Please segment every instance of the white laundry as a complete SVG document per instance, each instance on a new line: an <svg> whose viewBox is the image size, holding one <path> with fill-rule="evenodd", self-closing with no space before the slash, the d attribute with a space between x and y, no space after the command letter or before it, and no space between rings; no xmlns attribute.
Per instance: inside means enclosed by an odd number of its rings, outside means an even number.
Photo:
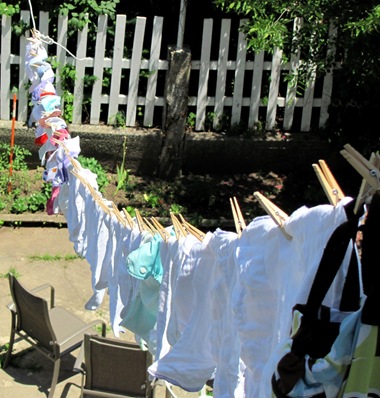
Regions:
<svg viewBox="0 0 380 398"><path fill-rule="evenodd" d="M293 237L288 245L283 245L279 252L277 264L266 261L268 275L273 275L272 282L278 294L277 299L278 310L272 326L276 334L273 338L268 358L263 364L259 385L258 396L265 398L271 396L271 378L279 358L278 348L284 340L288 338L290 333L292 308L295 304L306 302L307 297L326 244L332 233L337 227L347 220L347 216L344 206L353 199L345 198L335 207L328 205L322 205L311 208L302 207L293 213L285 224L286 231ZM331 287L323 302L326 305L331 306L335 304L337 297L341 296L342 286L341 281L343 277L338 275ZM343 268L338 272L343 273L347 271L349 256L345 257Z"/></svg>
<svg viewBox="0 0 380 398"><path fill-rule="evenodd" d="M187 323L182 333L174 346L163 355L163 351L155 363L150 366L148 370L151 376L160 379L164 379L172 384L179 386L185 390L194 392L200 391L206 382L214 377L216 364L211 353L211 349L212 339L210 335L211 331L211 324L210 320L211 312L211 295L209 289L209 280L213 278L213 274L216 264L214 251L209 249L208 244L213 235L209 232L202 242L194 242L189 253L192 259L191 264L193 264L193 273L186 276L191 279L192 295L195 299L194 303L190 306L191 314Z"/></svg>
<svg viewBox="0 0 380 398"><path fill-rule="evenodd" d="M103 301L108 285L108 275L109 257L106 256L107 243L110 237L110 233L107 224L107 220L110 216L105 212L94 199L86 202L86 227L85 225L87 247L85 257L90 266L91 274L91 283L93 292L94 292L92 296L85 305L85 308L89 310L96 310Z"/></svg>
<svg viewBox="0 0 380 398"><path fill-rule="evenodd" d="M211 349L217 367L213 386L214 396L219 398L244 397L244 376L245 366L240 356L240 352L241 342L233 320L234 318L231 298L233 287L236 282L237 274L238 270L235 264L236 250L238 242L238 237L236 233L224 231L218 228L214 233L214 238L208 243L216 255L216 262L215 273L210 281L210 293L212 296L212 316L210 320L212 327L211 335L212 341Z"/></svg>

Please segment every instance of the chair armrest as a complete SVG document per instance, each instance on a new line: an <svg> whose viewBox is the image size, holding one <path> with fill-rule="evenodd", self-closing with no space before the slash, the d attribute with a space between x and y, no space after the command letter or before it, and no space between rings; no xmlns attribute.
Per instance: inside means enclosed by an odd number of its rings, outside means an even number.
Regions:
<svg viewBox="0 0 380 398"><path fill-rule="evenodd" d="M86 373L85 365L84 360L84 342L82 342L79 352L73 367L73 371L76 372L84 374Z"/></svg>
<svg viewBox="0 0 380 398"><path fill-rule="evenodd" d="M50 289L50 308L54 308L55 302L55 291L54 287L50 284L47 283L30 290L30 292L35 293L45 289Z"/></svg>
<svg viewBox="0 0 380 398"><path fill-rule="evenodd" d="M54 306L54 298L55 294L54 288L52 285L48 284L45 284L29 290L33 294L45 289L50 288L50 308L53 308ZM17 312L15 304L14 305L13 301L9 303L6 306L10 311L15 313Z"/></svg>
<svg viewBox="0 0 380 398"><path fill-rule="evenodd" d="M62 345L67 343L72 337L76 336L81 333L85 332L88 328L92 326L96 326L97 324L101 324L102 326L102 336L105 337L106 333L106 325L104 321L100 320L96 320L85 324L82 328L76 330L75 332L76 333L69 336L64 340L60 341L61 346Z"/></svg>
<svg viewBox="0 0 380 398"><path fill-rule="evenodd" d="M11 312L15 314L17 313L15 304L12 302L8 303L6 306Z"/></svg>

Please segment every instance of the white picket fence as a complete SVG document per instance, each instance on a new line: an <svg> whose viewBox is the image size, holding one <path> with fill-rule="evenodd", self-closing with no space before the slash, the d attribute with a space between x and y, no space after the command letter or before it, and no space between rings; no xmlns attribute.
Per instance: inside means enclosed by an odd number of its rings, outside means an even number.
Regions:
<svg viewBox="0 0 380 398"><path fill-rule="evenodd" d="M276 127L276 123L281 117L283 130L292 130L296 112L300 121L298 130L306 132L324 126L327 120L332 88L332 74L327 74L321 83L320 95L316 97L316 79L311 80L302 96L298 95L296 86L289 86L284 79L284 75L297 69L300 59L294 55L287 64L281 62L282 54L279 49L270 57L263 53L248 57L246 40L243 34L231 31L231 20L222 19L220 31L213 30L214 20L204 19L200 60L191 60L191 74L196 74L198 81L197 96L189 96L189 109L195 109L195 131L204 131L206 118L212 115L214 127L226 114L230 115L232 125L244 122L251 128L260 121L268 131ZM133 45L130 58L124 58L125 31L127 19L125 15L117 15L115 36L112 40L107 37L107 16L103 15L98 18L94 58L87 55L88 27L78 32L75 58L65 50L67 43L68 17L62 16L58 17L58 28L54 39L59 45L48 45L48 55L55 56L58 63L75 65L76 75L74 94L73 124L82 124L82 107L84 95L83 80L85 74L97 76L92 88L89 124L111 123L118 111L125 112L127 126L136 127L138 108L143 115L138 122L146 127L153 127L155 113L163 111L164 97L157 94L158 79L165 79L165 74L168 69L168 61L160 58L161 48L168 45L162 42L164 19L158 16L151 21L139 16L135 23ZM18 103L17 120L23 122L27 121L29 108L24 63L26 40L24 36L17 39L11 32L12 21L10 17L2 16L0 59L0 119L9 121L11 114L12 86L16 85L18 92ZM40 12L37 29L45 35L49 35L49 13ZM149 60L142 54L147 22L152 23L149 53ZM113 68L108 92L104 92L102 82L105 68ZM138 94L141 72L148 73L145 95ZM238 39L235 56L229 59L231 36L234 32ZM11 54L11 40L19 40L20 54ZM62 93L60 76L58 67L55 82L58 94ZM18 68L18 81L14 84L11 80L11 68ZM21 11L21 19L30 25L30 11ZM219 49L217 59L211 59L211 50L217 44ZM105 51L113 46L113 58L105 57ZM233 90L228 90L227 84L232 85L227 76L232 73ZM129 76L127 87L123 78L123 74ZM106 119L101 105L106 105ZM295 26L301 22L296 19ZM209 77L214 72L214 79Z"/></svg>

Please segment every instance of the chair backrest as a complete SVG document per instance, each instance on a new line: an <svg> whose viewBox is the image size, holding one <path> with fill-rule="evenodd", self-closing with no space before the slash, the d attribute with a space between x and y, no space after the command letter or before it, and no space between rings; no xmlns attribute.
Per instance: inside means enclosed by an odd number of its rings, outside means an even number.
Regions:
<svg viewBox="0 0 380 398"><path fill-rule="evenodd" d="M136 344L94 335L86 334L84 340L84 361L86 368L86 374L85 389L132 396L135 397L146 397L151 396L151 387L149 382L147 369L152 363L152 356L148 351L144 351Z"/></svg>
<svg viewBox="0 0 380 398"><path fill-rule="evenodd" d="M9 276L9 282L12 298L16 308L17 318L17 323L16 327L18 331L22 331L35 340L41 346L48 350L54 352L52 342L56 341L56 337L52 328L49 316L48 302L43 298L37 296L30 292L20 284L20 283L11 273Z"/></svg>

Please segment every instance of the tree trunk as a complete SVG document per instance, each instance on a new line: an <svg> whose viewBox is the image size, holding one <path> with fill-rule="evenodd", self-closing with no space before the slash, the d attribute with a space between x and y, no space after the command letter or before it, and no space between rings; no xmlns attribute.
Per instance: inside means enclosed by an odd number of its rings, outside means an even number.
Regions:
<svg viewBox="0 0 380 398"><path fill-rule="evenodd" d="M184 49L178 50L174 47L169 47L169 68L167 76L165 98L164 119L164 132L163 145L161 151L158 170L159 177L168 180L172 180L181 175L183 160L185 133L187 115L188 99L188 92L191 64L191 55L189 50Z"/></svg>

